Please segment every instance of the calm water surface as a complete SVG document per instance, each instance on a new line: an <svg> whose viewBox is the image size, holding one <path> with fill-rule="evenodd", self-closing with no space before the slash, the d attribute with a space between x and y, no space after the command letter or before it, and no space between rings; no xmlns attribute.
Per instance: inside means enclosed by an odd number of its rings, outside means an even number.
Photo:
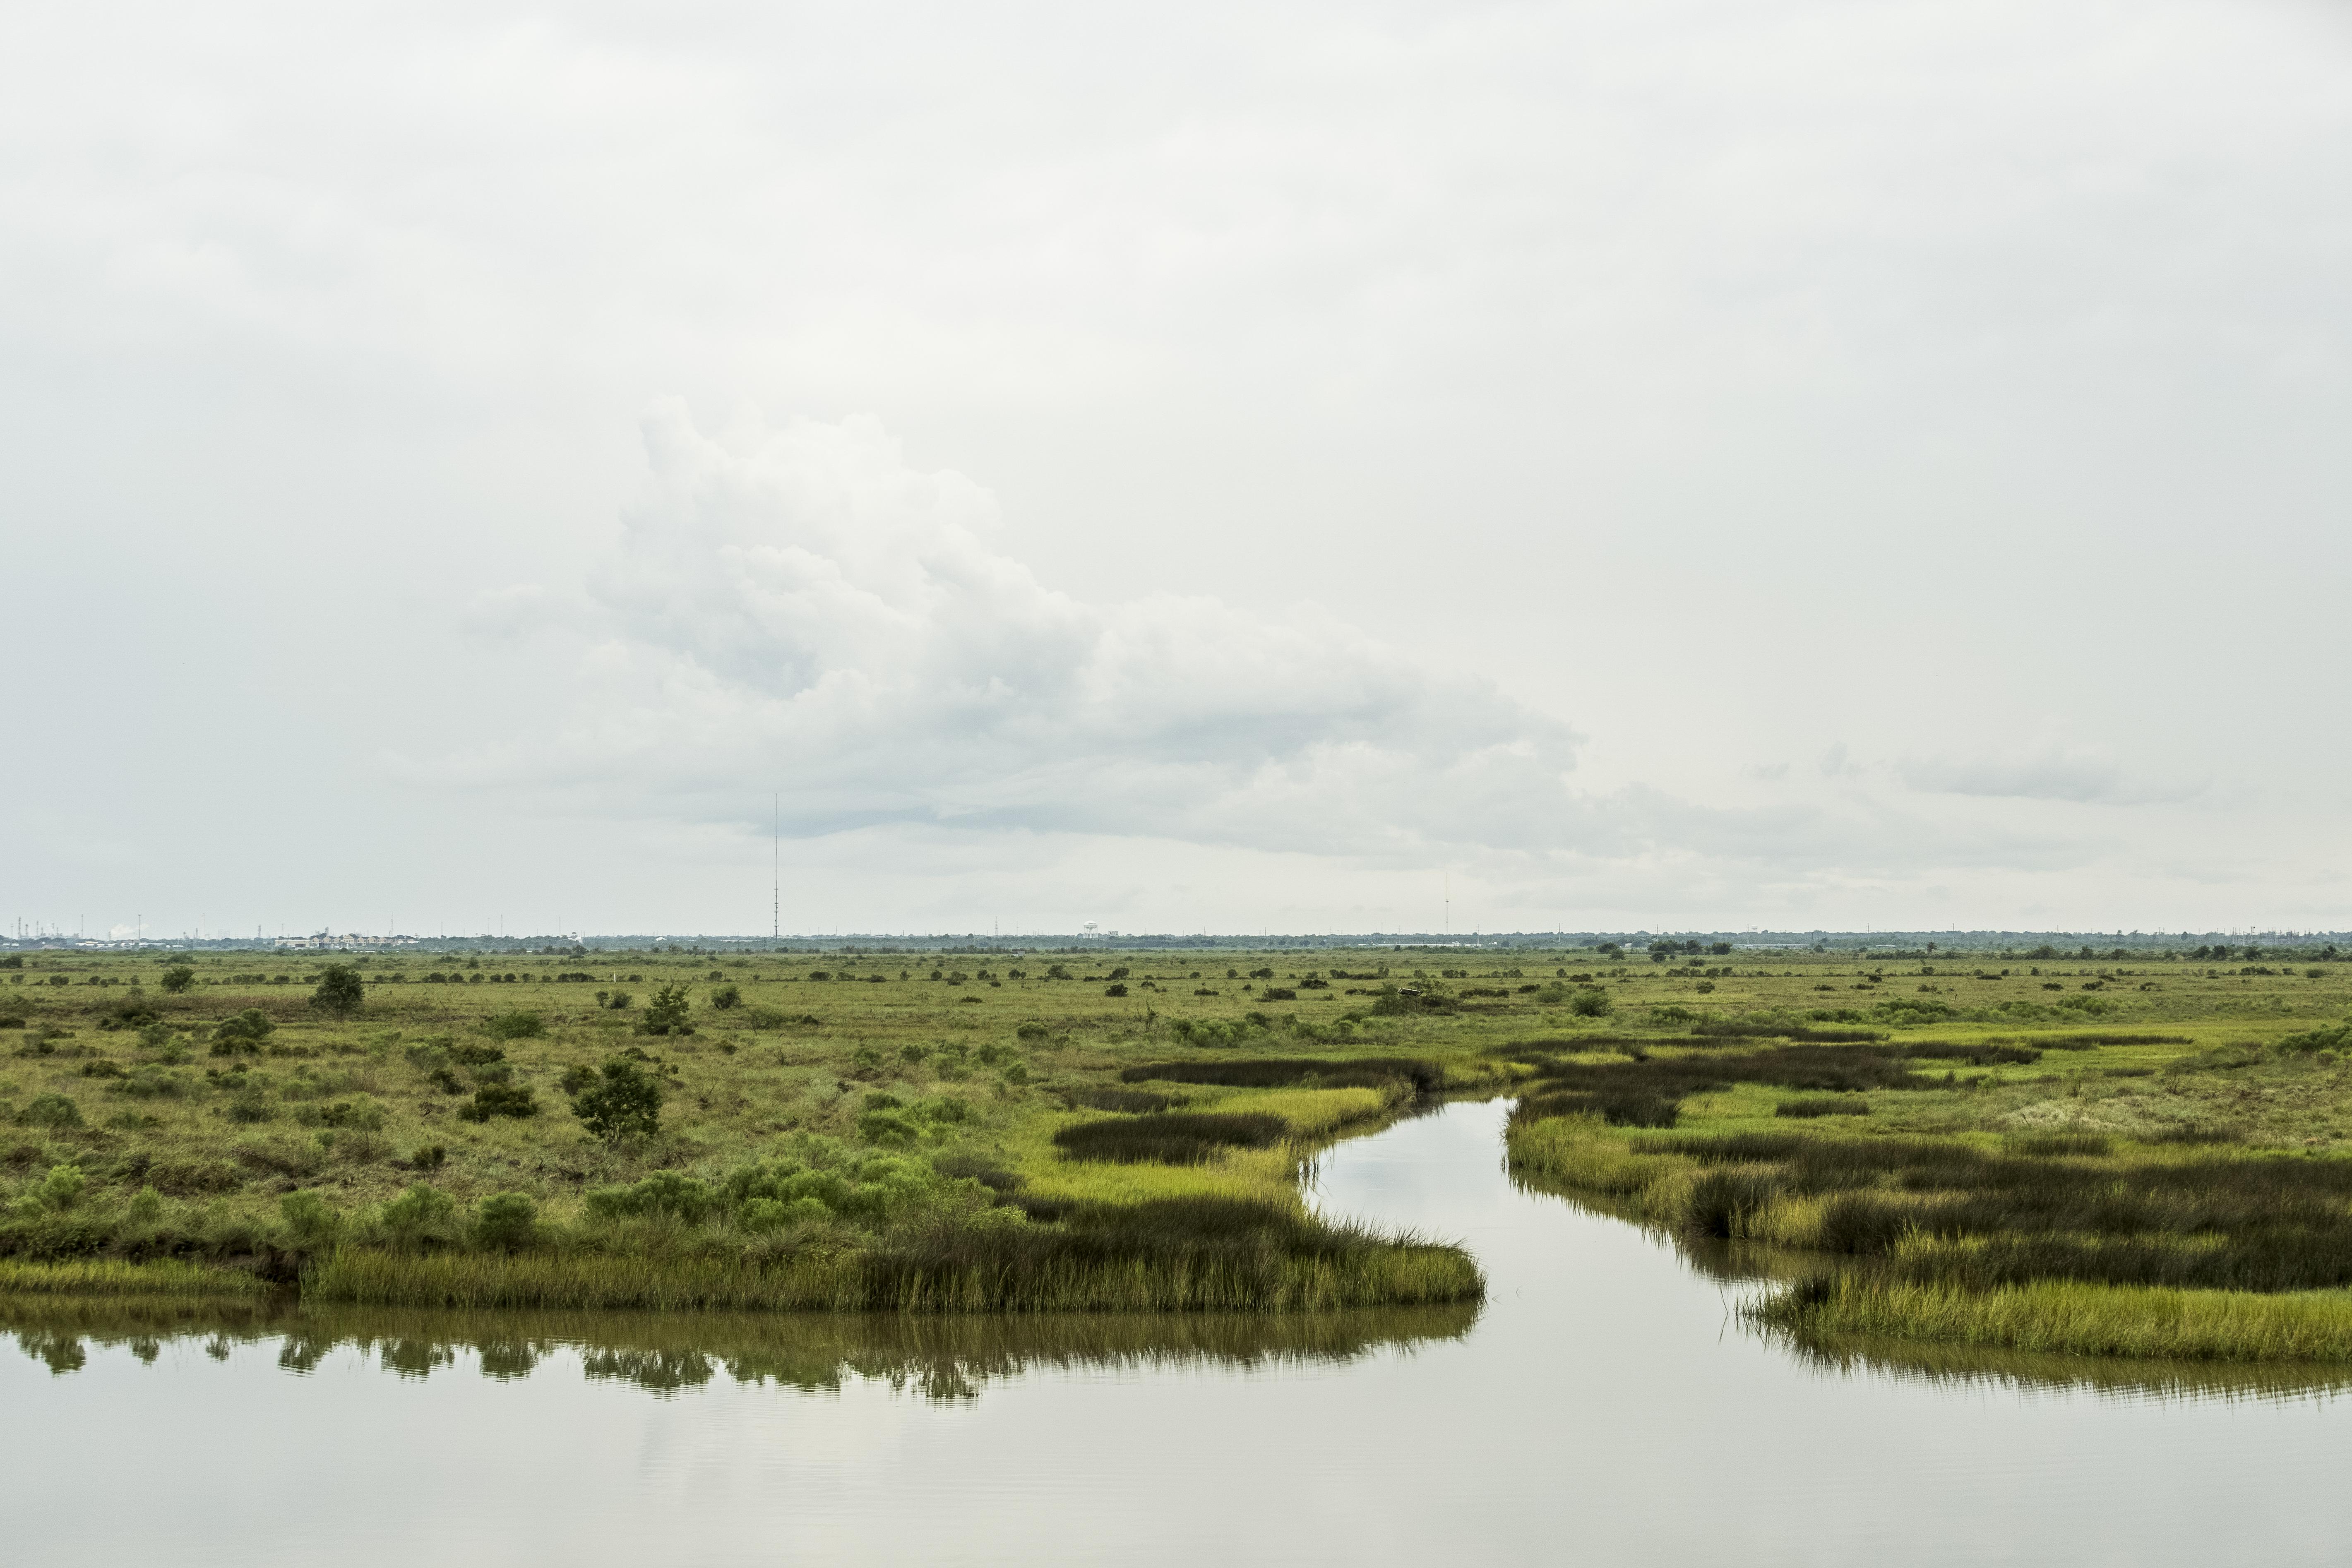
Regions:
<svg viewBox="0 0 2352 1568"><path fill-rule="evenodd" d="M0 1356L0 1537L9 1563L2323 1563L2352 1557L2352 1405L2331 1391L2058 1363L1824 1363L1741 1331L1730 1309L1744 1291L1631 1226L1512 1186L1501 1172L1501 1104L1456 1104L1331 1152L1318 1183L1326 1208L1465 1239L1490 1272L1484 1310L1284 1321L1086 1320L1048 1324L353 1315L169 1323L11 1306L15 1349Z"/></svg>

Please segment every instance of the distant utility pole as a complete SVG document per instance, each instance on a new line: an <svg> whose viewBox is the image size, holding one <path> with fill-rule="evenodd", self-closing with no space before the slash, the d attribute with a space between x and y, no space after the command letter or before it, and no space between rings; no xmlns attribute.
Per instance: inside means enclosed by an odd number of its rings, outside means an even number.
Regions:
<svg viewBox="0 0 2352 1568"><path fill-rule="evenodd" d="M781 931L780 858L780 791L772 795L772 941L780 940Z"/></svg>

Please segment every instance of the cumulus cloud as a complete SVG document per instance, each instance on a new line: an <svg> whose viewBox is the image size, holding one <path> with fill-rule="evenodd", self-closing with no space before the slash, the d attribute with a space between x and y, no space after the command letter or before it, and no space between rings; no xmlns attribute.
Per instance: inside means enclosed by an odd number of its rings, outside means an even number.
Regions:
<svg viewBox="0 0 2352 1568"><path fill-rule="evenodd" d="M643 424L652 474L613 552L588 574L583 595L530 587L485 597L467 616L475 631L498 637L557 626L584 639L583 701L569 722L467 758L451 771L478 781L561 786L614 806L715 820L764 817L770 789L782 789L787 823L804 835L899 822L1092 832L1376 856L1441 842L1521 849L1588 844L1608 828L1567 786L1579 739L1566 723L1507 697L1482 677L1428 666L1310 605L1263 619L1209 598L1160 595L1095 605L1055 590L990 542L997 516L990 493L957 473L918 471L876 420L801 421L721 440L698 430L680 403L654 407Z"/></svg>

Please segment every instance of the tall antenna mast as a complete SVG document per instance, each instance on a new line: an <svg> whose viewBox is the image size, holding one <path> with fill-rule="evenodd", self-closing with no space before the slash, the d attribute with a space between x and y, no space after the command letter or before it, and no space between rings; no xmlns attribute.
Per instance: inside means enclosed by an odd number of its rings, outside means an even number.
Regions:
<svg viewBox="0 0 2352 1568"><path fill-rule="evenodd" d="M1444 934L1450 939L1450 867L1444 872Z"/></svg>
<svg viewBox="0 0 2352 1568"><path fill-rule="evenodd" d="M772 940L780 940L780 791L772 795Z"/></svg>

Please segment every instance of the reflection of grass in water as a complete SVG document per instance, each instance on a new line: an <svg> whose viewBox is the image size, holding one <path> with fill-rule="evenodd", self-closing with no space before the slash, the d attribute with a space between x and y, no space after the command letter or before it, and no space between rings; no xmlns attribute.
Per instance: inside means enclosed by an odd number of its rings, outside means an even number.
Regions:
<svg viewBox="0 0 2352 1568"><path fill-rule="evenodd" d="M2080 1391L2107 1396L2157 1400L2287 1400L2330 1397L2352 1387L2352 1368L2301 1363L2156 1360L2065 1354L1858 1335L1819 1341L1765 1328L1762 1331L1811 1365L1845 1376L1881 1376L1894 1381L1951 1387L1979 1385L2022 1391Z"/></svg>
<svg viewBox="0 0 2352 1568"><path fill-rule="evenodd" d="M90 1345L123 1345L151 1363L167 1341L199 1341L217 1355L232 1345L278 1342L281 1367L305 1373L341 1348L356 1349L398 1376L424 1376L456 1364L458 1351L473 1350L484 1375L501 1379L528 1375L558 1349L575 1349L587 1376L667 1393L729 1379L814 1391L836 1391L849 1375L877 1380L933 1398L971 1398L990 1381L1052 1368L1251 1368L1348 1363L1379 1351L1460 1339L1476 1319L1475 1305L1309 1314L1106 1314L943 1318L871 1314L662 1314L578 1312L433 1312L397 1309L297 1307L285 1298L243 1304L66 1298L0 1300L0 1327L15 1332L21 1348L61 1373L79 1368Z"/></svg>

